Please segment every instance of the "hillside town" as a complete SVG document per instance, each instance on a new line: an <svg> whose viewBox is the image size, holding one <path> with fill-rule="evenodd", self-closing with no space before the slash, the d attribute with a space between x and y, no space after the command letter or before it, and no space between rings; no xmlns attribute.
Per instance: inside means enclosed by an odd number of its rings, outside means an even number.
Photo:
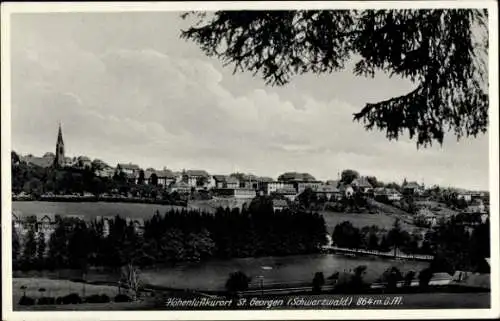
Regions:
<svg viewBox="0 0 500 321"><path fill-rule="evenodd" d="M338 174L337 180L320 181L309 173L285 172L276 179L243 173L213 174L201 169L190 169L179 171L167 169L142 168L138 164L122 163L112 166L99 159L91 160L88 156L66 157L61 125L59 127L55 153L47 152L41 157L12 153L13 185L13 201L95 201L128 202L179 205L202 210L221 207L240 208L248 206L253 199L259 196L270 197L275 212L291 208L320 211L374 214L395 211L395 217L415 226L425 228L433 227L453 217L459 216L471 225L486 221L489 216L489 193L485 191L474 191L454 188L428 187L421 183L404 179L401 184L379 182L376 177L360 175L356 170L347 169ZM29 218L18 211L13 211L13 226L23 235L34 229L36 234L43 234L48 241L56 226L56 213L37 213ZM64 187L64 176L59 185L50 183L47 177L43 183L36 178L26 178L30 170L53 171L63 173L71 178ZM142 233L144 226L144 218L125 218L127 223L132 225L137 233ZM100 216L96 218L103 223L104 235L108 235L110 223L114 217ZM74 181L74 174L91 175L91 183ZM73 219L88 221L84 215L68 215L57 213ZM17 176L23 176L24 182L16 186ZM96 188L94 181L102 183L101 188ZM25 168L22 175L16 171Z"/></svg>

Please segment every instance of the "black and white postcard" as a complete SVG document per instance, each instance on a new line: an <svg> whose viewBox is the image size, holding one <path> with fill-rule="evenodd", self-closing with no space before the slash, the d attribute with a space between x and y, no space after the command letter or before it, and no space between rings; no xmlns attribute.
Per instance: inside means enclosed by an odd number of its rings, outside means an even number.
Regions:
<svg viewBox="0 0 500 321"><path fill-rule="evenodd" d="M271 319L483 318L499 316L498 117L498 15L495 1L352 2L243 2L6 3L2 4L2 320Z"/></svg>

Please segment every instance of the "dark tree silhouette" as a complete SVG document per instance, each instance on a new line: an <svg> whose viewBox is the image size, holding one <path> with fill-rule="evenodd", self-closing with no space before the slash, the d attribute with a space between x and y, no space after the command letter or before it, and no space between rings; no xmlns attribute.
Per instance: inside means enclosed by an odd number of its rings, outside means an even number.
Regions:
<svg viewBox="0 0 500 321"><path fill-rule="evenodd" d="M322 288L325 283L325 279L323 273L321 272L316 272L313 279L312 284L312 289L314 293L320 293Z"/></svg>
<svg viewBox="0 0 500 321"><path fill-rule="evenodd" d="M156 173L152 173L150 178L151 180L151 185L156 186L158 185L158 177Z"/></svg>
<svg viewBox="0 0 500 321"><path fill-rule="evenodd" d="M248 289L249 281L250 283L251 278L249 277L244 273L240 271L232 273L231 273L227 281L225 286L227 291L231 293L235 293L240 291L244 291Z"/></svg>
<svg viewBox="0 0 500 321"><path fill-rule="evenodd" d="M351 169L345 169L347 170L343 170L341 174L341 181L346 184L350 184L353 180L359 178L359 172L356 171Z"/></svg>
<svg viewBox="0 0 500 321"><path fill-rule="evenodd" d="M398 282L402 280L403 278L402 274L401 273L398 268L394 267L390 267L385 271L383 275L383 279L386 283L386 289L392 291L394 291L397 287Z"/></svg>
<svg viewBox="0 0 500 321"><path fill-rule="evenodd" d="M137 183L139 185L140 185L144 184L145 180L145 174L144 170L141 169L139 172Z"/></svg>
<svg viewBox="0 0 500 321"><path fill-rule="evenodd" d="M417 146L427 146L436 141L442 144L445 133L452 130L458 138L465 136L475 136L488 130L487 66L485 62L488 49L487 32L487 10L479 9L385 10L267 11L241 11L191 12L183 14L183 18L193 18L192 26L181 32L181 37L195 42L205 54L219 58L224 64L234 66L234 72L247 71L260 76L270 85L283 85L289 82L293 76L311 72L319 74L342 70L352 57L358 58L354 68L354 74L373 77L376 71L382 71L391 76L397 76L411 80L415 85L411 92L379 102L366 104L358 113L354 114L354 119L363 122L366 129L376 128L386 132L387 139L397 139L406 131L412 139L416 137Z"/></svg>

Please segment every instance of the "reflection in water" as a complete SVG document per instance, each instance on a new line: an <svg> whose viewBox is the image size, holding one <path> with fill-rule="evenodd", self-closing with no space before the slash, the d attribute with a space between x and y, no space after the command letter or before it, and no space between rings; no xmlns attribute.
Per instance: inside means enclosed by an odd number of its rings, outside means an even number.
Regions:
<svg viewBox="0 0 500 321"><path fill-rule="evenodd" d="M348 272L360 265L366 265L367 269L364 277L366 281L371 282L375 280L390 266L395 266L403 272L412 270L417 272L428 266L429 262L391 260L369 257L354 258L330 254L317 254L313 255L304 255L281 257L244 258L243 259L215 260L194 264L183 264L175 266L143 271L142 275L146 283L176 288L186 288L202 290L222 290L230 272L241 271L253 278L252 283L256 284L260 282L257 277L264 276L264 281L266 285L273 283L311 282L316 272L323 272L326 278L337 272Z"/></svg>

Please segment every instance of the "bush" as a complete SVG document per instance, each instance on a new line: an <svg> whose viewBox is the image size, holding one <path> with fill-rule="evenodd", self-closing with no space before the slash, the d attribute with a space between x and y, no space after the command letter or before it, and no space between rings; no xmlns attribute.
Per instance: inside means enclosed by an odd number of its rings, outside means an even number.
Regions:
<svg viewBox="0 0 500 321"><path fill-rule="evenodd" d="M63 304L63 297L57 297L55 302L57 303L55 304Z"/></svg>
<svg viewBox="0 0 500 321"><path fill-rule="evenodd" d="M35 299L32 298L24 295L20 298L19 303L19 305L34 305L35 303Z"/></svg>
<svg viewBox="0 0 500 321"><path fill-rule="evenodd" d="M315 274L312 282L313 290L314 293L320 293L322 288L325 283L325 281L324 276L322 272L316 272Z"/></svg>
<svg viewBox="0 0 500 321"><path fill-rule="evenodd" d="M56 299L53 297L41 297L43 298L39 298L37 302L38 305L54 305L56 303Z"/></svg>
<svg viewBox="0 0 500 321"><path fill-rule="evenodd" d="M427 287L433 275L433 273L431 269L429 268L424 268L419 274L419 286L422 287Z"/></svg>
<svg viewBox="0 0 500 321"><path fill-rule="evenodd" d="M110 302L110 297L105 294L97 295L99 294L95 294L93 295L88 296L85 298L85 302L90 303L106 303Z"/></svg>
<svg viewBox="0 0 500 321"><path fill-rule="evenodd" d="M68 295L67 295L62 298L62 303L65 304L78 304L82 303L82 300L78 293L72 293Z"/></svg>
<svg viewBox="0 0 500 321"><path fill-rule="evenodd" d="M114 301L115 302L130 302L132 301L130 297L124 294L119 294L115 296Z"/></svg>
<svg viewBox="0 0 500 321"><path fill-rule="evenodd" d="M244 272L238 271L230 274L225 286L226 290L230 293L233 293L247 290L250 282L252 278L248 277Z"/></svg>

